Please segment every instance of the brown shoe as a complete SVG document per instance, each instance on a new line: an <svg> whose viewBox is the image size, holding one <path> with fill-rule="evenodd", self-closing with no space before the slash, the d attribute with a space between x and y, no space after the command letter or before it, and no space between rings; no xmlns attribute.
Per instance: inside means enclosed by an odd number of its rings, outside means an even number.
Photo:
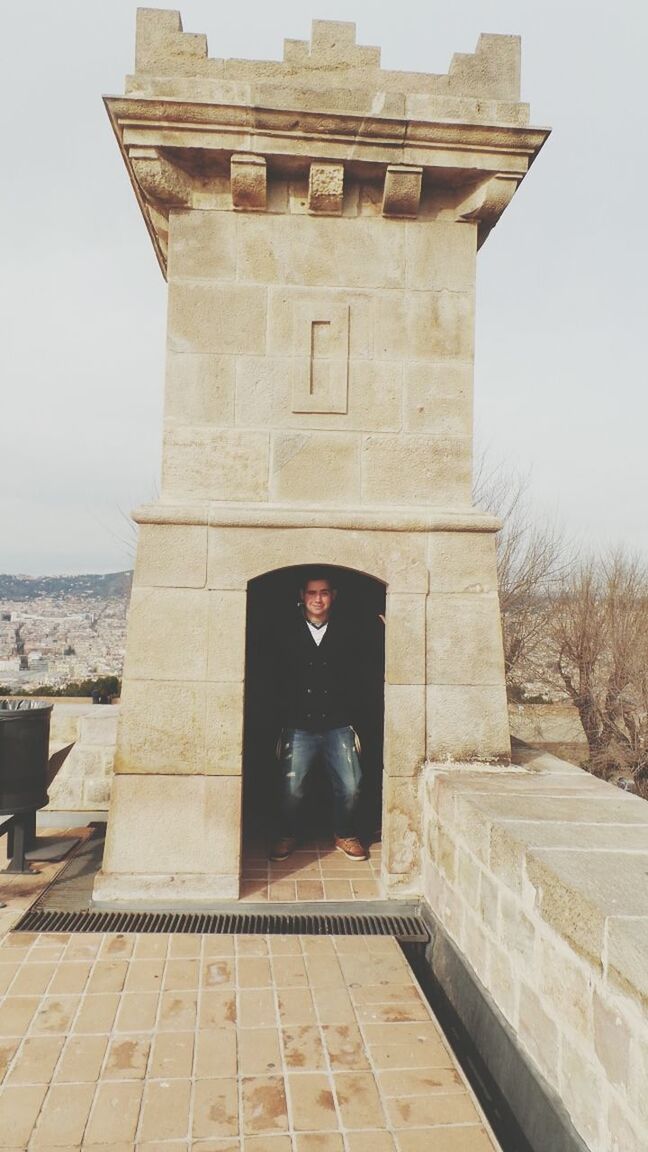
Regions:
<svg viewBox="0 0 648 1152"><path fill-rule="evenodd" d="M273 861L282 861L288 858L294 851L296 843L295 838L289 837L284 837L277 840L273 845L269 853L269 859Z"/></svg>
<svg viewBox="0 0 648 1152"><path fill-rule="evenodd" d="M335 848L343 853L350 859L354 861L366 861L368 856L360 841L354 836L349 838L335 838Z"/></svg>

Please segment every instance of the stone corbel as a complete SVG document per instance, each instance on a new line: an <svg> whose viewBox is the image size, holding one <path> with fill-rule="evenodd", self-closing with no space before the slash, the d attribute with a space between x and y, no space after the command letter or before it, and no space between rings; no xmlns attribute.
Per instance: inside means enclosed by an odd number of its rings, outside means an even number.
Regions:
<svg viewBox="0 0 648 1152"><path fill-rule="evenodd" d="M232 154L230 169L232 202L235 209L262 211L266 209L267 201L267 165L264 157L245 153L241 154Z"/></svg>
<svg viewBox="0 0 648 1152"><path fill-rule="evenodd" d="M343 164L313 162L310 166L308 198L308 209L311 214L342 215L344 182L344 168Z"/></svg>
<svg viewBox="0 0 648 1152"><path fill-rule="evenodd" d="M479 221L478 236L479 244L482 244L511 200L519 184L519 178L499 175L493 177L471 192L469 196L458 205L457 212L457 220Z"/></svg>
<svg viewBox="0 0 648 1152"><path fill-rule="evenodd" d="M389 217L417 217L421 193L423 168L417 166L399 165L389 165L386 169L382 209L383 215Z"/></svg>
<svg viewBox="0 0 648 1152"><path fill-rule="evenodd" d="M130 158L133 172L146 202L167 209L178 207L190 207L192 200L192 182L188 175L171 163L154 149L131 149Z"/></svg>

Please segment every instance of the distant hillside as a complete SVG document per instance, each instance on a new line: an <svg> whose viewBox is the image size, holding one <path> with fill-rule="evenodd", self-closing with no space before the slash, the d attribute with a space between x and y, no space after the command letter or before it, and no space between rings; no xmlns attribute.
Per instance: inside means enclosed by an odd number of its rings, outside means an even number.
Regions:
<svg viewBox="0 0 648 1152"><path fill-rule="evenodd" d="M25 601L46 597L66 595L121 599L129 595L132 579L132 571L125 571L116 573L100 574L88 574L73 576L48 576L34 577L15 575L0 574L0 600Z"/></svg>

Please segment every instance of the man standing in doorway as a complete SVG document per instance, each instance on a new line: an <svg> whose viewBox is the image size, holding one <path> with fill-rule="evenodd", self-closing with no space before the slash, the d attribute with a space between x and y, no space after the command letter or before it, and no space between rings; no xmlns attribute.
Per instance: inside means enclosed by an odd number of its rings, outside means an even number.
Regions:
<svg viewBox="0 0 648 1152"><path fill-rule="evenodd" d="M361 779L356 728L360 718L363 685L361 644L351 625L339 619L334 609L337 590L331 577L324 569L307 572L300 589L298 613L278 632L274 647L274 688L281 731L279 745L279 836L269 853L272 860L285 860L296 846L297 823L307 777L317 760L322 763L333 791L335 847L353 861L367 860L367 854L357 837L356 818Z"/></svg>

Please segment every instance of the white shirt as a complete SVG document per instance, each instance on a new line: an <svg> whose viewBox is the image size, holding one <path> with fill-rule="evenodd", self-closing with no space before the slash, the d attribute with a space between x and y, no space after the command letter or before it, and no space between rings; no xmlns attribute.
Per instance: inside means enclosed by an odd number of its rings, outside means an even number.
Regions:
<svg viewBox="0 0 648 1152"><path fill-rule="evenodd" d="M306 622L310 632L316 644L319 646L327 630L328 622L318 627L314 625L306 618Z"/></svg>

